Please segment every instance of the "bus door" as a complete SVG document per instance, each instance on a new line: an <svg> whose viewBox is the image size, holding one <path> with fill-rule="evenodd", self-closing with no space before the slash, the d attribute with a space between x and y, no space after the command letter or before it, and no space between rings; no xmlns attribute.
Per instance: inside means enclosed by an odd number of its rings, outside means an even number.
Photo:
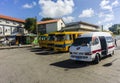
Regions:
<svg viewBox="0 0 120 83"><path fill-rule="evenodd" d="M73 38L73 42L74 42L76 38L76 34L72 34Z"/></svg>

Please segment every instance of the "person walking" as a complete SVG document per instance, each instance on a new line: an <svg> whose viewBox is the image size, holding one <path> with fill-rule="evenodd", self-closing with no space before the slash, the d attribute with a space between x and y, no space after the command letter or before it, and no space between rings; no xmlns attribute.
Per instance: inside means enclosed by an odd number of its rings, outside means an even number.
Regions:
<svg viewBox="0 0 120 83"><path fill-rule="evenodd" d="M117 40L115 38L115 45L117 48Z"/></svg>

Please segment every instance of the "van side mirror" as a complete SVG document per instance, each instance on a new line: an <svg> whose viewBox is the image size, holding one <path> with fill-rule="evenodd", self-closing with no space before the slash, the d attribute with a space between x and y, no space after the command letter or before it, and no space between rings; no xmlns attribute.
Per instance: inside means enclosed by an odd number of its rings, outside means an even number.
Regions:
<svg viewBox="0 0 120 83"><path fill-rule="evenodd" d="M89 45L91 46L92 45L92 41L90 41Z"/></svg>

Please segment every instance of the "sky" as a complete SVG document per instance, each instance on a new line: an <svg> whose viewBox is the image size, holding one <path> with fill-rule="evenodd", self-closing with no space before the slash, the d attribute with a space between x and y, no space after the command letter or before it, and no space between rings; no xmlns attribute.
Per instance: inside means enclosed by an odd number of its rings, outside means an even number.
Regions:
<svg viewBox="0 0 120 83"><path fill-rule="evenodd" d="M44 17L58 18L62 18L66 24L67 23L81 21L82 21L98 25L100 26L103 25L104 29L104 30L108 30L108 26L109 27L114 24L120 24L120 5L120 0L0 0L0 14L17 18L23 19L23 20L30 17L37 17L38 22L39 21Z"/></svg>

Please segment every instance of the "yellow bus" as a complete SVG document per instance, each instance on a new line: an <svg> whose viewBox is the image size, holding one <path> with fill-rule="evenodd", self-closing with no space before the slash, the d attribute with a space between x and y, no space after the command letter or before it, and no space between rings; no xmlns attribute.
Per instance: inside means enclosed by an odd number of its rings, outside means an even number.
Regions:
<svg viewBox="0 0 120 83"><path fill-rule="evenodd" d="M62 33L60 32L51 32L53 33L49 33L48 35L47 48L50 49L54 49L54 44L56 40L56 34Z"/></svg>
<svg viewBox="0 0 120 83"><path fill-rule="evenodd" d="M42 34L44 35L40 35L39 40L39 47L43 48L47 48L48 35L49 34Z"/></svg>
<svg viewBox="0 0 120 83"><path fill-rule="evenodd" d="M65 52L69 51L69 48L76 38L80 35L86 32L78 32L72 31L70 32L62 32L55 35L56 37L56 41L54 43L54 51L56 51L59 52L57 51Z"/></svg>

